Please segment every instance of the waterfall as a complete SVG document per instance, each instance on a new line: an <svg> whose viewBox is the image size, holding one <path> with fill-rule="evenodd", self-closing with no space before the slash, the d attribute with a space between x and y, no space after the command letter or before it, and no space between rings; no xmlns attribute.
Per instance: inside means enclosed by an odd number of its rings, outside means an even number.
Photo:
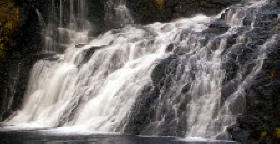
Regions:
<svg viewBox="0 0 280 144"><path fill-rule="evenodd" d="M81 48L77 48L73 45L67 48L64 54L55 56L51 59L46 59L38 61L34 66L30 78L28 90L25 97L23 109L17 112L16 116L7 122L12 125L52 127L63 126L77 126L81 128L105 132L116 131L125 116L129 114L131 106L133 105L138 94L146 84L151 83L150 74L157 60L168 56L165 52L168 45L173 41L178 39L177 34L181 32L184 28L192 27L193 30L198 32L205 28L204 22L209 21L209 18L204 16L198 16L191 19L180 20L174 23L166 24L162 24L158 23L141 27L128 26L124 28L110 31L93 40L87 45ZM82 32L84 37L88 36Z"/></svg>
<svg viewBox="0 0 280 144"><path fill-rule="evenodd" d="M87 8L86 4L86 0L72 0L66 1L60 0L59 2L52 0L50 4L49 5L49 13L46 27L44 27L43 32L44 41L43 52L50 53L63 53L63 52L68 46L74 42L77 44L82 43L87 43L87 39L86 39L79 34L83 32L86 33L89 31L90 24L86 19ZM75 37L80 35L80 39L75 38Z"/></svg>
<svg viewBox="0 0 280 144"><path fill-rule="evenodd" d="M128 24L133 24L134 22L134 21L130 13L128 8L126 6L126 1L124 0L117 0L113 1L109 0L107 2L106 0L105 11L105 18L104 18L106 22L112 24L110 25L114 25L110 27L123 27Z"/></svg>
<svg viewBox="0 0 280 144"><path fill-rule="evenodd" d="M36 9L36 11L38 18L40 26L43 26L41 27L45 26L44 18L43 17L41 13L40 13L38 9Z"/></svg>
<svg viewBox="0 0 280 144"><path fill-rule="evenodd" d="M226 127L235 123L236 114L240 114L244 111L246 104L245 96L247 87L249 88L257 74L259 73L263 66L264 59L266 59L266 54L271 46L277 43L279 36L274 35L264 43L260 45L251 53L250 53L246 62L244 62L245 52L244 52L246 48L240 46L244 44L251 44L251 39L246 39L249 34L254 31L257 26L257 21L255 16L261 11L263 5L265 5L268 1L260 1L241 7L235 6L225 11L225 22L230 26L227 32L215 38L214 41L210 41L202 50L202 55L198 57L193 56L197 62L196 67L198 71L195 77L195 80L191 82L190 94L192 97L189 108L188 125L187 136L190 137L196 136L201 137L208 137L215 138L226 131ZM236 72L237 76L228 82L233 90L233 92L228 94L225 101L221 93L224 87L226 76L226 70L224 66L228 62L234 60L233 55L238 55L236 62L240 64L239 65ZM229 35L235 34L245 26L244 22L247 18L253 16L251 24L249 24L245 31L241 34L239 33L236 39L236 44L232 45L228 50L229 41L233 38ZM215 40L218 40L218 46L216 46L215 51L211 51L210 56L205 53L209 52L206 47L213 47L213 44L217 44ZM236 82L238 86L230 85ZM249 65L254 65L254 67L250 69ZM205 57L204 60L200 58ZM197 52L201 53L200 51L195 51ZM240 51L244 51L241 54Z"/></svg>
<svg viewBox="0 0 280 144"><path fill-rule="evenodd" d="M225 20L227 24L231 26L227 31L227 32L215 38L206 45L202 50L202 56L197 57L193 58L197 61L196 67L199 71L195 78L195 81L193 81L190 90L190 95L192 95L192 101L191 99L189 110L190 112L188 120L188 124L192 126L188 128L187 136L211 137L215 138L219 132L225 132L227 127L235 122L235 115L232 113L237 113L241 114L245 107L245 102L243 96L245 93L245 88L248 87L251 82L253 77L258 73L262 66L263 59L265 59L265 54L262 49L268 48L265 46L261 46L259 50L256 50L255 54L258 55L257 61L252 62L256 65L253 69L250 74L248 74L246 79L242 80L241 76L234 79L237 80L242 81L236 89L232 94L227 96L229 98L224 102L222 102L222 94L221 94L223 82L225 78L225 70L220 68L224 67L223 66L223 54L227 48L229 35L236 33L236 29L237 29L243 26L243 20L246 15L251 8L255 8L265 3L265 1L260 1L252 5L246 6L242 8L231 9L226 13ZM211 56L207 55L207 47L212 47L215 43L218 39L218 45L215 51L211 52ZM236 50L233 45L232 51L228 52L225 58L226 61L231 59L230 56ZM235 112L232 112L230 107L238 102L240 104L239 108L236 108ZM240 44L245 37L245 35L240 35L237 39L236 45ZM249 32L255 27L251 26L251 28L246 32ZM205 57L205 58L201 60L201 57ZM242 73L241 71L236 73Z"/></svg>
<svg viewBox="0 0 280 144"><path fill-rule="evenodd" d="M59 26L62 27L63 25L63 2L64 1L60 0L60 5L59 3L60 11L59 9L60 13L60 17Z"/></svg>
<svg viewBox="0 0 280 144"><path fill-rule="evenodd" d="M168 47L173 53L168 57L162 60L155 68L152 74L153 84L147 85L145 90L140 93L135 105L132 109L133 113L129 116L129 120L125 122L125 131L139 134L162 135L184 135L188 138L197 137L204 137L214 139L229 139L226 132L227 127L236 123L236 116L244 112L246 105L245 93L250 86L259 72L263 67L263 63L269 48L277 43L279 36L274 36L258 43L253 43L256 36L256 30L262 26L261 19L267 16L257 16L257 14L263 14L263 8L267 3L264 1L260 1L243 5L235 5L225 10L220 14L212 19L207 28L200 33L194 32L190 29L185 29L182 33L178 33L180 40L171 42ZM161 30L169 30L170 27L167 26Z"/></svg>
<svg viewBox="0 0 280 144"><path fill-rule="evenodd" d="M39 60L33 67L29 80L28 89L25 94L23 108L15 113L10 119L6 120L7 125L14 125L20 127L68 127L79 131L86 130L101 132L118 132L122 133L135 131L139 134L168 135L182 135L186 137L194 137L219 138L226 139L226 127L235 123L236 116L244 111L245 99L245 92L262 67L268 48L279 40L279 36L274 35L261 43L252 47L252 34L258 26L257 19L257 14L266 3L262 1L229 7L217 16L209 17L202 15L197 15L192 18L184 18L175 20L169 23L155 23L147 25L132 25L133 21L125 5L125 1L121 0L114 3L107 1L107 14L104 18L110 21L118 19L122 27L117 29L112 29L91 40L88 39L89 23L86 18L86 0L71 0L67 2L59 0L59 17L55 16L57 12L55 1L52 1L50 14L45 32L45 51L56 52L52 57ZM63 46L63 51L57 50ZM66 4L68 9L62 5ZM246 21L250 18L250 23Z"/></svg>

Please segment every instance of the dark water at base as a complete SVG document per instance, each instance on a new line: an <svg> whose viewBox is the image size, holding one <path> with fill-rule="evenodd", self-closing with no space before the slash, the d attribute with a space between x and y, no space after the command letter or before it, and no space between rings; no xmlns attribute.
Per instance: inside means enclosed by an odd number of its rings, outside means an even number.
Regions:
<svg viewBox="0 0 280 144"><path fill-rule="evenodd" d="M215 144L236 144L236 142L208 141L201 142L195 141L197 142L192 142L180 141L180 139L175 137L158 137L142 136L120 135L99 135L101 134L93 135L74 135L52 134L46 133L36 130L20 130L15 131L0 131L0 144L208 144L206 143Z"/></svg>

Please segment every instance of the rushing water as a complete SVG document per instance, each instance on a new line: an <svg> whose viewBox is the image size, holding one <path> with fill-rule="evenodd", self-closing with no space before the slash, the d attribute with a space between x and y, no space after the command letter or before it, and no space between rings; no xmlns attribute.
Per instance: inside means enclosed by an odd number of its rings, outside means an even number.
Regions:
<svg viewBox="0 0 280 144"><path fill-rule="evenodd" d="M107 2L106 0L105 11L105 18L104 18L106 22L116 26L124 27L125 25L134 23L134 21L131 15L129 10L126 6L126 1L124 0L116 0L112 1L108 0Z"/></svg>
<svg viewBox="0 0 280 144"><path fill-rule="evenodd" d="M86 0L72 0L66 1L60 0L58 4L57 1L52 0L49 4L49 10L47 22L42 30L43 34L42 34L44 41L43 52L50 53L58 53L56 52L62 53L70 44L77 43L87 43L88 40L86 35L84 38L84 34L79 33L87 33L91 27L89 22L86 17L87 11L87 5ZM37 11L41 24L42 22L42 18L41 14Z"/></svg>
<svg viewBox="0 0 280 144"><path fill-rule="evenodd" d="M247 34L254 30L258 8L266 3L260 2L243 6L237 6L227 9L219 15L214 17L207 17L203 15L198 15L192 18L179 19L169 23L156 23L142 26L138 25L130 25L133 21L125 5L125 1L118 1L113 7L124 27L117 29L113 29L91 40L87 37L91 26L85 17L86 11L84 0L70 0L68 10L60 0L58 22L55 22L57 12L54 6L50 7L51 11L44 35L45 39L45 52L56 53L51 57L40 60L34 65L30 76L28 88L26 92L22 109L18 111L4 123L7 125L24 128L49 128L64 127L64 132L71 131L112 132L124 133L130 125L131 119L134 115L133 111L137 106L137 102L141 97L146 86L153 85L152 89L159 89L158 95L154 103L150 103L151 111L155 111L150 122L143 125L143 131L151 131L155 134L162 134L161 131L165 125L170 126L169 131L173 131L171 124L176 126L176 131L179 125L187 139L194 137L205 137L214 139L218 136L224 135L226 127L235 122L235 116L243 111L245 102L243 98L245 89L249 86L252 79L261 69L267 48L278 40L278 36L272 37L252 51L252 59L248 60L254 67L244 76L243 65L236 66L238 75L227 83L238 81L238 86L234 88L233 92L224 97L222 93L227 75L227 71L223 66L233 59L233 54L239 55L239 46L250 41L246 38ZM158 86L154 79L158 64L171 57L175 57L169 64L171 70L165 69L163 73L168 76L164 79L159 79ZM225 31L214 35L209 27L210 23L217 21L220 16L224 16ZM252 23L240 32L244 24L244 18L249 15L253 17ZM229 42L235 35L236 42L232 46ZM108 12L105 19L110 19L114 17ZM67 15L69 20L66 25L64 21ZM231 109L239 102L238 108ZM249 65L244 63L245 67Z"/></svg>
<svg viewBox="0 0 280 144"><path fill-rule="evenodd" d="M27 90L23 109L17 112L16 116L11 119L8 123L12 125L20 125L25 124L45 127L68 126L79 126L96 131L115 131L122 120L129 112L131 105L133 105L138 93L146 84L151 82L150 75L157 60L165 57L169 54L164 51L170 43L176 39L177 34L185 28L192 27L194 31L198 32L205 28L204 23L210 20L209 18L201 15L190 19L179 20L170 24L162 24L158 23L142 27L128 26L124 28L110 31L93 40L88 44L80 48L76 48L74 43L66 49L64 54L54 56L53 59L46 59L38 61L34 66L31 74L28 91ZM88 36L86 32L77 32L77 39ZM171 31L161 31L166 25ZM89 57L85 57L90 53L94 53Z"/></svg>

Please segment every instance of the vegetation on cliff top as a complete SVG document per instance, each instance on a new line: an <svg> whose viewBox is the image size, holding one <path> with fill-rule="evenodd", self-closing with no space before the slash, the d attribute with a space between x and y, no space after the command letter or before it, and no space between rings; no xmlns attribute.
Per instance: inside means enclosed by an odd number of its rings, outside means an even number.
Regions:
<svg viewBox="0 0 280 144"><path fill-rule="evenodd" d="M155 0L156 4L161 8L163 6L164 2L164 0Z"/></svg>
<svg viewBox="0 0 280 144"><path fill-rule="evenodd" d="M13 41L14 36L15 36L19 29L20 22L19 21L19 8L15 6L15 5L12 1L8 0L1 0L0 3L0 58L3 58L5 54L6 51L15 46L15 41Z"/></svg>

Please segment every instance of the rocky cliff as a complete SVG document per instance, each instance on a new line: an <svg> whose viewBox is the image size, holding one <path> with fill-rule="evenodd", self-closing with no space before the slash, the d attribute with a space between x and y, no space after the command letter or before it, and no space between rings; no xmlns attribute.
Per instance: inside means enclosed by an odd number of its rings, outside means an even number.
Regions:
<svg viewBox="0 0 280 144"><path fill-rule="evenodd" d="M233 139L239 141L243 143L252 143L256 142L263 143L279 143L280 137L280 114L279 116L280 109L279 105L280 99L280 78L279 67L280 63L279 59L280 53L280 41L279 37L280 15L280 2L276 1L270 1L270 4L263 7L256 13L256 18L255 29L248 34L248 38L252 39L252 47L262 43L273 35L278 37L273 45L269 45L268 54L259 73L255 76L253 81L251 85L246 89L246 93L244 96L246 103L244 104L245 108L242 114L237 117L237 124L230 127L229 126L228 130L232 135ZM249 17L246 17L244 23L246 24L251 21Z"/></svg>

